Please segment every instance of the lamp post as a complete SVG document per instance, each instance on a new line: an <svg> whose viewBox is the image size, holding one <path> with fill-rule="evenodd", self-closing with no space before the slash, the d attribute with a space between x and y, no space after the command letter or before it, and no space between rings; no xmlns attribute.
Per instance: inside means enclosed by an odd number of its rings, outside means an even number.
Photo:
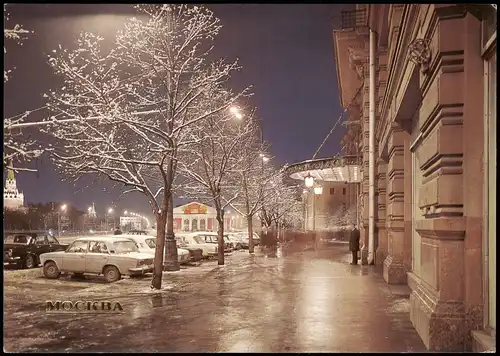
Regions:
<svg viewBox="0 0 500 356"><path fill-rule="evenodd" d="M106 230L107 232L109 229L109 219L108 219L110 215L112 215L114 211L114 209L110 207L109 209L108 207L107 214L105 214L105 218ZM113 226L114 224L114 215L113 217Z"/></svg>
<svg viewBox="0 0 500 356"><path fill-rule="evenodd" d="M61 213L66 211L67 207L66 203L65 205L64 203L57 212L58 220L58 237L60 237L61 225Z"/></svg>

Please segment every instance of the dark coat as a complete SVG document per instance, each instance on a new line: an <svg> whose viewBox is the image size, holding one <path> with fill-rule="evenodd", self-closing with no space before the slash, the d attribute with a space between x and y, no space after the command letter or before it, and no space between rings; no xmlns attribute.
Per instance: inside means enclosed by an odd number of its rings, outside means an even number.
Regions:
<svg viewBox="0 0 500 356"><path fill-rule="evenodd" d="M355 229L351 231L349 241L349 250L352 251L359 251L360 249L360 232L356 227Z"/></svg>

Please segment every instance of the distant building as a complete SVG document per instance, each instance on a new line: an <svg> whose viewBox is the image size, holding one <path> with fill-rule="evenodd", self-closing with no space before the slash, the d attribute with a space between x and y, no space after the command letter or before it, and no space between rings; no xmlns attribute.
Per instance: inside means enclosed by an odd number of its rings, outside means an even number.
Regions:
<svg viewBox="0 0 500 356"><path fill-rule="evenodd" d="M24 197L23 193L18 190L14 172L12 169L8 169L8 174L5 185L4 190L4 208L16 210L24 207Z"/></svg>
<svg viewBox="0 0 500 356"><path fill-rule="evenodd" d="M120 219L120 227L121 227L125 230L143 230L144 226L143 225L143 218L142 218L138 216L121 216Z"/></svg>

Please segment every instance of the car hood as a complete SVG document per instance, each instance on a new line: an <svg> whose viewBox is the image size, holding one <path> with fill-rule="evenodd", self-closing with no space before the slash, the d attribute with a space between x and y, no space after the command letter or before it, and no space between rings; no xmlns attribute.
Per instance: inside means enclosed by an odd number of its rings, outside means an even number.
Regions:
<svg viewBox="0 0 500 356"><path fill-rule="evenodd" d="M63 256L65 253L65 251L57 251L55 252L50 252L41 254L40 257L47 258L53 258Z"/></svg>

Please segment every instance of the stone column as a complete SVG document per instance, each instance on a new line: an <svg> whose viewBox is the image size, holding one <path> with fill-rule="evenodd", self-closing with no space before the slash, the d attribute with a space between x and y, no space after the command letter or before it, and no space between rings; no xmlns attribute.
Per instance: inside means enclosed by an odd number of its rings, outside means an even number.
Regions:
<svg viewBox="0 0 500 356"><path fill-rule="evenodd" d="M476 175L481 175L482 133L482 99L482 68L480 44L478 40L480 33L480 23L473 15L466 13L461 5L434 5L431 15L435 21L428 22L433 28L421 32L432 34L431 51L438 60L426 75L421 75L421 90L425 94L419 115L420 127L424 138L417 150L423 182L420 188L418 206L422 211L423 219L415 221L415 231L421 235L421 263L420 276L411 276L415 283L410 299L412 322L426 346L433 351L452 351L463 352L471 349L471 330L478 327L477 319L481 312L480 238L481 234L480 211L481 181Z"/></svg>
<svg viewBox="0 0 500 356"><path fill-rule="evenodd" d="M389 161L387 167L387 210L386 225L388 237L388 254L384 262L383 274L386 282L390 284L405 284L407 268L405 266L405 261L408 257L405 253L405 198L411 198L411 184L410 191L405 196L405 159L411 158L409 150L405 152L405 143L408 145L411 136L406 132L396 123L392 123L390 130L388 142L388 151Z"/></svg>
<svg viewBox="0 0 500 356"><path fill-rule="evenodd" d="M386 225L386 174L387 164L384 160L380 159L377 162L377 175L376 182L377 180L376 199L377 202L376 207L376 233L377 245L375 259L375 265L382 267L388 252L388 245Z"/></svg>

